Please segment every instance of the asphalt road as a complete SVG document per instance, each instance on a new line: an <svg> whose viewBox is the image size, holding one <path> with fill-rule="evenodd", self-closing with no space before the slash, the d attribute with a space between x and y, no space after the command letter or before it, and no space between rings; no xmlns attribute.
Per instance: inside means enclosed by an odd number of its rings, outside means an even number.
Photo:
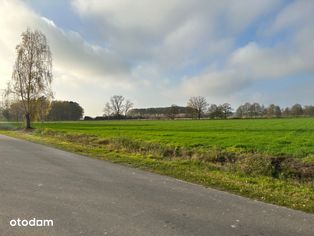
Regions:
<svg viewBox="0 0 314 236"><path fill-rule="evenodd" d="M89 235L181 235L263 235L267 236L274 235L279 236L314 235L314 215L251 200L231 194L183 182L172 178L149 173L139 170L77 155L40 145L7 137L0 135L0 235ZM19 219L52 219L54 223L53 227L11 227L9 221Z"/></svg>

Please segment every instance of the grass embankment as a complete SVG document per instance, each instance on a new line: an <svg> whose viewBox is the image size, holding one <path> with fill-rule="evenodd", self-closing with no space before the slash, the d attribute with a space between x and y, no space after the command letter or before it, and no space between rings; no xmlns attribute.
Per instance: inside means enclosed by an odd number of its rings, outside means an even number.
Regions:
<svg viewBox="0 0 314 236"><path fill-rule="evenodd" d="M31 133L27 133L16 131L1 131L2 133L36 142L47 144L66 150L96 158L129 165L154 172L171 176L187 181L225 190L255 199L309 212L314 213L314 185L312 175L314 143L313 135L314 119L290 119L288 120L247 120L225 121L125 121L97 122L72 122L36 124L37 130Z"/></svg>

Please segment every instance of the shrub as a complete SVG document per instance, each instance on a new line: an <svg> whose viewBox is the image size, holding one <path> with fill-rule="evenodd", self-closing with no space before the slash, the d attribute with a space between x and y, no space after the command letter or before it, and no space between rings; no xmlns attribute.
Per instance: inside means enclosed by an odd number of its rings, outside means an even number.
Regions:
<svg viewBox="0 0 314 236"><path fill-rule="evenodd" d="M274 170L274 166L272 165L272 161L270 157L259 155L254 155L252 154L251 156L247 156L243 157L236 162L236 170L252 176L257 176L261 175L268 176L273 176Z"/></svg>
<svg viewBox="0 0 314 236"><path fill-rule="evenodd" d="M280 177L287 178L292 178L302 180L313 180L314 178L314 164L312 163L306 163L291 158L284 160L281 164L281 172Z"/></svg>

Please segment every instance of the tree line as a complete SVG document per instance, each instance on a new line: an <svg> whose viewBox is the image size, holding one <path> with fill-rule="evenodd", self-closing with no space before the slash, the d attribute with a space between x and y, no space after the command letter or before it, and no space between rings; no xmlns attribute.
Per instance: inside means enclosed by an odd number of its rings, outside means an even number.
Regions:
<svg viewBox="0 0 314 236"><path fill-rule="evenodd" d="M267 107L258 103L245 103L237 108L235 114L236 117L243 118L250 118L267 117L271 118L278 117L299 117L306 116L310 117L314 116L314 106L310 105L303 106L299 104L294 104L293 106L289 107L282 108L278 105L272 104Z"/></svg>
<svg viewBox="0 0 314 236"><path fill-rule="evenodd" d="M51 88L52 78L52 58L49 46L45 35L40 31L28 29L21 34L22 39L20 44L16 46L16 59L13 68L12 77L4 93L3 103L0 107L0 119L11 121L20 121L24 119L26 129L31 128L31 121L60 120L78 120L82 118L84 112L82 107L78 103L69 101L52 101L53 95ZM96 119L123 119L128 118L133 119L170 118L168 119L185 118L197 118L226 119L231 117L236 118L284 117L314 116L314 106L303 106L296 104L291 107L281 108L277 105L273 104L267 107L258 103L245 103L234 110L228 102L220 105L213 104L209 105L205 98L200 96L190 98L185 107L174 105L169 107L159 108L133 109L133 103L128 99L120 95L113 95L105 105L103 110L104 114ZM86 120L94 118L89 117L85 117Z"/></svg>
<svg viewBox="0 0 314 236"><path fill-rule="evenodd" d="M237 109L233 109L229 103L225 103L219 105L213 104L200 107L188 106L184 107L173 105L169 107L153 108L132 109L128 114L128 118L149 119L178 119L182 118L207 119L226 119L231 118L235 119L256 118L269 118L292 117L314 117L314 106L301 106L300 104L296 104L290 107L281 108L280 106L272 104L267 107L258 103L247 103L240 105Z"/></svg>
<svg viewBox="0 0 314 236"><path fill-rule="evenodd" d="M83 119L88 120L101 120L124 119L194 119L200 119L205 118L209 119L246 118L268 118L291 117L310 117L314 116L314 106L303 106L299 104L296 104L290 107L281 108L280 106L273 104L266 106L257 102L253 103L247 102L235 109L233 109L229 103L225 103L217 105L208 103L205 97L197 96L199 97L191 97L188 101L186 106L179 106L174 104L168 107L135 108L133 108L133 103L121 95L113 95L105 105L103 111L103 115L95 118L87 116Z"/></svg>
<svg viewBox="0 0 314 236"><path fill-rule="evenodd" d="M43 96L35 101L32 101L33 105L30 111L30 120L40 122L47 121L72 121L79 120L83 118L84 110L78 103L70 101L50 101ZM0 106L0 120L10 121L14 121L19 122L25 120L25 112L23 108L23 105L21 101L12 101L14 102L4 101Z"/></svg>

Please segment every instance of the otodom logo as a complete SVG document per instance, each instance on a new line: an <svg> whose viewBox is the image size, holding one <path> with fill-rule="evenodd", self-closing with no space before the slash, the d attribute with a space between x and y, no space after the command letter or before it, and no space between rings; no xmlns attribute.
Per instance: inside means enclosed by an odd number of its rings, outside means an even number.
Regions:
<svg viewBox="0 0 314 236"><path fill-rule="evenodd" d="M27 226L34 227L52 227L54 222L50 219L35 219L37 218L29 219L31 220L16 218L18 219L13 219L9 222L11 227L29 227Z"/></svg>

